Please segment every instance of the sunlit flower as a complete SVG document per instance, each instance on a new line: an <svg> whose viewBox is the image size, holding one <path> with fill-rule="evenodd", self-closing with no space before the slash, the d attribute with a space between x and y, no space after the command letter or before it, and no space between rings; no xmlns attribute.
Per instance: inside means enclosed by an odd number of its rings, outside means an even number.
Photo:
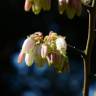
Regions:
<svg viewBox="0 0 96 96"><path fill-rule="evenodd" d="M41 32L37 32L33 34L28 37L24 42L20 53L18 59L18 63L21 63L24 59L25 58L26 65L31 66L33 62L37 62L36 59L36 58L40 59L41 55L40 52L40 48L38 47L42 47L40 45L42 41L43 37ZM40 64L41 63L37 64L40 65ZM39 50L39 51L38 52L38 50ZM36 55L37 55L37 56L36 57Z"/></svg>
<svg viewBox="0 0 96 96"><path fill-rule="evenodd" d="M60 36L56 35L58 34L52 31L50 31L49 35L44 38L44 43L47 45L44 45L43 50L45 51L44 56L45 58L46 56L49 66L54 65L55 68L57 72L69 71L67 70L69 70L68 57L66 56L67 44L65 40L65 37Z"/></svg>
<svg viewBox="0 0 96 96"><path fill-rule="evenodd" d="M67 46L67 44L65 40L65 37L61 36L58 36L57 40L56 38L56 47L59 52L63 55L64 54L66 54Z"/></svg>
<svg viewBox="0 0 96 96"><path fill-rule="evenodd" d="M35 44L34 40L32 40L29 36L24 42L20 53L18 57L18 63L22 63L22 61L23 61L25 57L27 58L29 57L27 57L26 56L26 54L31 54L33 49L34 49ZM25 60L27 65L30 63L27 63L27 59L26 60Z"/></svg>
<svg viewBox="0 0 96 96"><path fill-rule="evenodd" d="M51 32L50 30L49 35L45 36L44 40L43 37L43 36L41 32L36 32L28 37L24 42L20 53L18 59L18 63L23 63L21 62L25 59L26 64L27 66L31 66L34 63L38 66L40 67L44 65L44 64L48 64L50 68L51 65L53 65L57 72L64 72L69 70L68 58L66 52L67 48L67 44L65 40L65 37L61 36L56 33L52 31Z"/></svg>

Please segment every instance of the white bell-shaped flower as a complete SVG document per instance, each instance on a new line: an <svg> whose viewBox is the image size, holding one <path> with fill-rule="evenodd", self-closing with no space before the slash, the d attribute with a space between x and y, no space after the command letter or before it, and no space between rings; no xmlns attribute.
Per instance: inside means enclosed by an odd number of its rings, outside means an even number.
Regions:
<svg viewBox="0 0 96 96"><path fill-rule="evenodd" d="M26 56L26 54L31 54L33 49L34 49L35 42L29 37L24 41L24 42L20 53L18 57L18 63L22 63L22 62Z"/></svg>
<svg viewBox="0 0 96 96"><path fill-rule="evenodd" d="M20 53L18 59L18 63L22 63L22 62L24 59L25 57L25 61L27 66L31 66L33 62L36 64L38 65L36 66L42 66L44 64L45 60L43 60L43 58L41 56L41 51L42 47L41 49L42 43L42 39L43 37L41 32L35 32L35 33L31 35L24 41L21 52Z"/></svg>
<svg viewBox="0 0 96 96"><path fill-rule="evenodd" d="M58 51L62 54L66 54L65 53L67 49L67 44L65 39L66 38L62 36L58 36L58 38L56 40L56 47Z"/></svg>

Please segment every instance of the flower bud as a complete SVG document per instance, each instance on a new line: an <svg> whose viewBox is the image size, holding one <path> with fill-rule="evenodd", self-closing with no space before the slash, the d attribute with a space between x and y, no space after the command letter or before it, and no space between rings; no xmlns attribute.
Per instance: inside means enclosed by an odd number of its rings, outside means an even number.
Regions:
<svg viewBox="0 0 96 96"><path fill-rule="evenodd" d="M29 11L31 9L32 5L32 4L29 0L25 0L25 4L24 7L25 11Z"/></svg>

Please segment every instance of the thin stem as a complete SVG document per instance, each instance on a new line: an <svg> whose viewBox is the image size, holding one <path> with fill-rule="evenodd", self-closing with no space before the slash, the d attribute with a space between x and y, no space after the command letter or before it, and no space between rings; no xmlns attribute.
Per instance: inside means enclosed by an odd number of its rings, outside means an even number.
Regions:
<svg viewBox="0 0 96 96"><path fill-rule="evenodd" d="M91 7L91 10L87 10L87 11L89 15L89 20L88 33L88 37L85 51L86 58L83 58L84 62L84 81L83 92L83 96L88 96L89 88L90 80L89 76L90 74L90 70L91 60L92 50L95 38L95 31L94 33L95 25L95 14L96 16L95 12L96 6L95 5L95 1L93 0L94 2L91 3L94 5L92 9Z"/></svg>
<svg viewBox="0 0 96 96"><path fill-rule="evenodd" d="M92 0L92 5L90 6L94 7L95 5L96 0L95 2L95 0Z"/></svg>

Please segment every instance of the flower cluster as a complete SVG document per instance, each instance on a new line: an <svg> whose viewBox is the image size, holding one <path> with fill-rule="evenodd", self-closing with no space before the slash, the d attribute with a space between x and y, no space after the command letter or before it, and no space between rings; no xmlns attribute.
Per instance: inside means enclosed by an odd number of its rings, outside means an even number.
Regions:
<svg viewBox="0 0 96 96"><path fill-rule="evenodd" d="M60 14L63 14L65 12L69 19L72 19L75 15L80 16L82 8L82 3L83 5L87 5L92 1L90 0L58 0L58 10ZM39 14L42 9L45 11L49 11L51 8L51 4L52 0L25 0L25 4L24 7L25 11L30 11L28 10L32 9L32 12L37 15L38 14Z"/></svg>
<svg viewBox="0 0 96 96"><path fill-rule="evenodd" d="M45 11L49 11L51 7L51 0L25 0L25 6L24 7L25 11L29 11L32 7L32 11L35 13L33 14L39 14L42 9Z"/></svg>
<svg viewBox="0 0 96 96"><path fill-rule="evenodd" d="M44 65L44 64L48 64L50 68L51 65L55 66L54 67L57 71L58 72L64 72L69 70L69 66L68 62L67 51L66 53L67 49L67 44L64 36L59 35L56 33L52 31L50 31L49 34L50 35L48 35L43 38L43 34L40 32L36 32L31 35L28 37L27 38L24 42L20 53L18 57L18 63L23 63L21 62L25 59L26 64L27 66L31 66L34 63L38 66L40 67Z"/></svg>

